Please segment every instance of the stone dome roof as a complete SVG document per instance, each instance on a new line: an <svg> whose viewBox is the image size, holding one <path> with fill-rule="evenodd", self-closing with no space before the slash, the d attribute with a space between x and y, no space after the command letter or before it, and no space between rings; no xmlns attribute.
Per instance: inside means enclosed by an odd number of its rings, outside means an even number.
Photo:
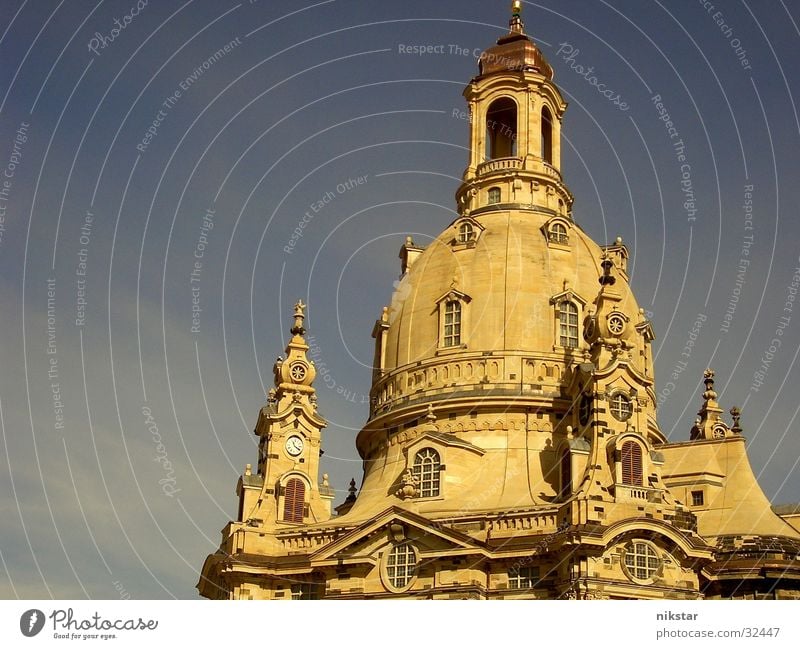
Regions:
<svg viewBox="0 0 800 649"><path fill-rule="evenodd" d="M582 336L582 323L599 291L604 250L568 218L539 211L508 208L485 211L472 217L459 217L424 249L398 284L389 308L382 375L378 376L372 390L380 405L375 414L397 405L430 398L451 381L459 383L462 391L470 385L484 390L491 385L520 384L525 370L504 357L535 358L563 366L570 361L582 362L589 348ZM579 305L579 348L565 349L558 346L558 302L562 301L564 295ZM441 302L455 297L463 302L461 346L446 348L442 347ZM489 357L499 360L480 371L475 367L470 378L468 369L457 381L434 368L461 359L485 360ZM625 280L616 288L624 296L620 307L634 323L640 319L639 308ZM557 221L566 229L568 240L563 244L554 244L548 239L549 228ZM466 221L472 225L476 236L469 244L459 243L459 227ZM420 385L415 370L429 366L433 368ZM388 381L395 384L381 395Z"/></svg>

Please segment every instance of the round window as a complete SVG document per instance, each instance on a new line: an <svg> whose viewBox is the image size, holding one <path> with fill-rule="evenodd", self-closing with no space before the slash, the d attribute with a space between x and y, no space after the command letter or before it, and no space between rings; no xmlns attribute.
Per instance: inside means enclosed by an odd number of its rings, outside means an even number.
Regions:
<svg viewBox="0 0 800 649"><path fill-rule="evenodd" d="M615 335L620 335L623 331L625 327L625 322L623 318L619 315L611 315L608 319L608 327L610 332Z"/></svg>
<svg viewBox="0 0 800 649"><path fill-rule="evenodd" d="M659 574L663 565L663 561L659 554L658 548L651 543L639 540L635 540L627 544L624 549L623 565L626 574L631 580L641 582L652 582Z"/></svg>
<svg viewBox="0 0 800 649"><path fill-rule="evenodd" d="M384 572L385 582L392 590L403 590L410 586L415 577L417 558L414 548L408 543L401 543L392 547L385 556Z"/></svg>
<svg viewBox="0 0 800 649"><path fill-rule="evenodd" d="M306 369L304 365L297 363L290 367L290 372L292 379L298 382L302 381L306 376Z"/></svg>

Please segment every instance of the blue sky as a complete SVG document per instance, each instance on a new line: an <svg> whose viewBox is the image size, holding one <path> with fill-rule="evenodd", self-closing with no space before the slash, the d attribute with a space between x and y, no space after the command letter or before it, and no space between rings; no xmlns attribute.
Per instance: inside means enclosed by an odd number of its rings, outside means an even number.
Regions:
<svg viewBox="0 0 800 649"><path fill-rule="evenodd" d="M318 387L321 413L326 417L324 468L343 499L350 478L361 476L353 439L366 418L374 322L400 273L397 253L407 233L424 244L454 218L454 193L466 162L467 127L461 90L477 70L475 55L506 31L509 2L368 2L360 0L289 2L164 1L28 2L5 0L0 7L0 244L2 483L4 523L0 532L0 595L4 597L191 598L203 558L219 544L219 531L235 512L234 487L245 463L256 461L255 421L291 323L291 306L299 296L309 304L307 327L330 374ZM800 304L792 301L800 273L798 72L798 9L786 3L593 1L525 2L525 25L550 62L569 106L565 120L562 171L575 197L574 219L601 244L621 234L630 248L633 282L640 304L653 314L661 428L674 440L686 439L700 401L702 371L713 366L723 407L740 406L754 470L773 502L800 502L798 401ZM313 217L293 247L286 248L299 221L310 209ZM620 97L612 102L586 78L593 76ZM412 45L435 46L432 54L405 54Z"/></svg>

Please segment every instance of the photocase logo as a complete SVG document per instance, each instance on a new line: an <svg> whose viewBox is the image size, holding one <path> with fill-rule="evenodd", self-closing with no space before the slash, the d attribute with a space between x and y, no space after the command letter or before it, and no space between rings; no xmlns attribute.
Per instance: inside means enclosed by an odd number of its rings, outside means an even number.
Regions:
<svg viewBox="0 0 800 649"><path fill-rule="evenodd" d="M41 610L35 609L30 609L22 614L20 621L20 629L22 634L27 637L32 637L37 635L43 628L45 621L45 615Z"/></svg>

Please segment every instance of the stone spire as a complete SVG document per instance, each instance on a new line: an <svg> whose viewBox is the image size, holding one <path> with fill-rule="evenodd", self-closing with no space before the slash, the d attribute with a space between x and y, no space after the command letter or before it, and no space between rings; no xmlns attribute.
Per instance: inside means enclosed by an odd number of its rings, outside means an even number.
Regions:
<svg viewBox="0 0 800 649"><path fill-rule="evenodd" d="M719 439L728 437L734 434L721 417L723 411L716 399L718 395L714 388L715 371L709 368L704 371L704 381L703 403L700 408L696 422L691 431L690 439L694 440L701 439ZM734 421L738 429L738 409L734 417Z"/></svg>
<svg viewBox="0 0 800 649"><path fill-rule="evenodd" d="M275 391L270 390L270 396L272 401L282 402L286 397L290 397L295 402L306 399L311 407L316 409L316 397L315 390L312 385L316 375L316 371L313 361L308 359L307 354L309 347L304 337L306 331L304 325L304 310L307 306L300 299L295 303L293 315L294 321L290 331L292 336L285 350L286 356L285 360L279 356L273 368L274 373Z"/></svg>

